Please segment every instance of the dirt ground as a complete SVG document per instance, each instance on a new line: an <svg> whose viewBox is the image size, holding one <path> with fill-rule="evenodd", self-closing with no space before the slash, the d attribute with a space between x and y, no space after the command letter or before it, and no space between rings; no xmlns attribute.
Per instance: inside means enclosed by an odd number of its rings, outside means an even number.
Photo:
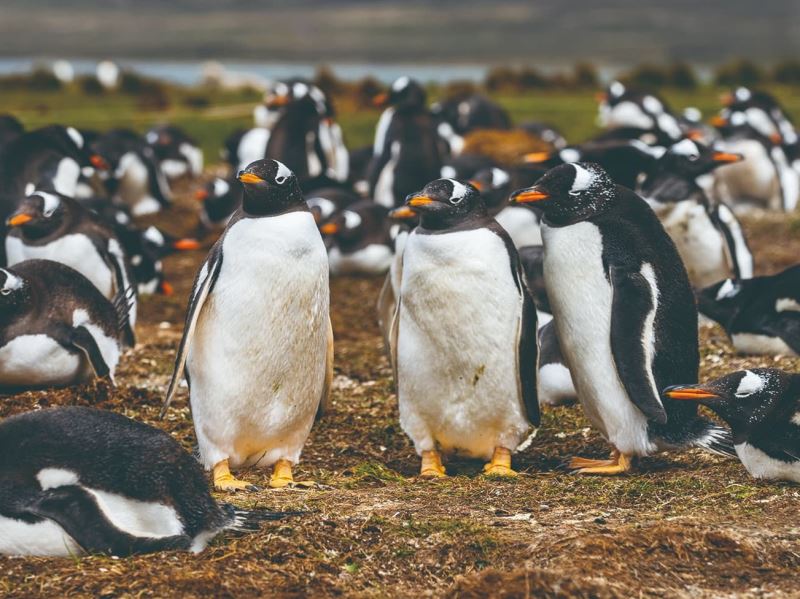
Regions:
<svg viewBox="0 0 800 599"><path fill-rule="evenodd" d="M266 525L258 535L219 538L203 554L164 553L126 559L91 556L79 559L0 558L0 595L11 597L66 596L126 597L383 596L414 597L762 597L797 596L800 565L799 486L753 482L738 462L697 451L661 455L643 460L638 471L620 478L589 478L567 474L562 465L571 455L602 456L608 449L575 407L547 410L534 440L513 462L522 475L513 480L486 479L478 462L450 463L450 478L433 482L415 479L419 461L398 423L397 404L374 313L380 280L341 277L332 281L333 321L336 339L336 375L332 410L313 430L295 478L317 482L311 489L268 490L219 498L244 506L308 511L305 515ZM165 267L177 293L142 299L138 346L123 358L115 388L105 381L60 391L31 392L0 399L0 417L53 405L91 405L124 413L167 430L191 450L194 440L185 389L179 394L165 421L157 420L183 324L185 303L202 251L169 257ZM774 272L800 259L800 220L777 216L747 222L760 273ZM703 328L703 377L762 364L800 371L800 359L736 357L719 327ZM173 233L189 233L195 221L194 208L188 200L156 220ZM269 472L249 471L244 477L266 488Z"/></svg>

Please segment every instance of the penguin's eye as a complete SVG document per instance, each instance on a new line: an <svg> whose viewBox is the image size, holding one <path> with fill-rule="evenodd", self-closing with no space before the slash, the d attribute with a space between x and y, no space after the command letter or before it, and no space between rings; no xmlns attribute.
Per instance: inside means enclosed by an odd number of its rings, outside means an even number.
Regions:
<svg viewBox="0 0 800 599"><path fill-rule="evenodd" d="M9 295L11 292L11 290L6 288L2 288L4 289L0 290L0 294L4 295L5 296Z"/></svg>
<svg viewBox="0 0 800 599"><path fill-rule="evenodd" d="M55 211L55 207L51 209L46 210L43 212L43 216L46 218L51 218Z"/></svg>
<svg viewBox="0 0 800 599"><path fill-rule="evenodd" d="M287 177L283 176L279 176L274 180L280 185L281 185L285 183L287 179Z"/></svg>
<svg viewBox="0 0 800 599"><path fill-rule="evenodd" d="M698 160L699 156L698 154L692 154L688 156L688 159L693 162L697 160Z"/></svg>

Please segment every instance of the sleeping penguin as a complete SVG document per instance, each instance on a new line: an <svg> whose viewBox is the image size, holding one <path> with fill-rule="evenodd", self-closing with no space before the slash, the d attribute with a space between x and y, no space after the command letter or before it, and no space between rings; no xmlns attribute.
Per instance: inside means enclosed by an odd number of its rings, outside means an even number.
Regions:
<svg viewBox="0 0 800 599"><path fill-rule="evenodd" d="M419 192L408 197L406 205L420 214L421 224L411 232L406 243L401 264L400 291L390 339L393 350L401 425L422 458L420 477L445 477L442 455L457 454L488 461L484 470L489 475L514 476L510 456L526 438L531 426L540 423L536 389L536 313L533 297L528 289L516 251L506 232L488 215L479 192L472 186L449 178L430 182Z"/></svg>
<svg viewBox="0 0 800 599"><path fill-rule="evenodd" d="M74 199L55 193L39 191L24 199L6 223L10 230L5 242L8 264L12 265L28 259L44 259L60 262L76 270L89 279L107 299L111 300L119 293L132 287L134 283L128 262L121 244L111 228L97 215L84 207ZM135 294L131 298L129 313L130 324L134 327L136 320L137 304Z"/></svg>
<svg viewBox="0 0 800 599"><path fill-rule="evenodd" d="M543 211L544 278L560 345L587 418L612 446L613 452L609 460L572 459L569 467L581 473L614 475L630 470L633 458L663 450L697 446L715 451L732 452L727 431L698 415L696 405L662 400L659 390L680 380L697 380L699 363L697 310L687 274L674 245L645 201L624 187L616 186L602 168L589 162L557 166L542 177L535 186L515 192L511 200L518 203L534 203Z"/></svg>
<svg viewBox="0 0 800 599"><path fill-rule="evenodd" d="M770 355L800 355L800 265L796 265L774 275L738 280L728 278L702 290L698 295L698 304L700 312L719 323L729 336L734 347L739 353Z"/></svg>
<svg viewBox="0 0 800 599"><path fill-rule="evenodd" d="M332 241L328 254L330 263L331 274L336 275L355 274L376 275L385 273L389 268L393 258L392 245L386 208L369 200L361 200L337 212L319 230Z"/></svg>
<svg viewBox="0 0 800 599"><path fill-rule="evenodd" d="M712 203L696 180L720 167L738 162L743 158L739 155L714 150L690 139L685 139L671 146L655 163L639 186L638 193L647 200L676 246L687 270L690 281L695 288L702 288L727 277L750 278L753 273L753 257L746 240L740 223L730 208L722 202Z"/></svg>
<svg viewBox="0 0 800 599"><path fill-rule="evenodd" d="M774 368L760 368L736 372L701 385L679 385L664 389L664 397L672 400L697 402L711 409L731 427L736 453L747 471L755 478L800 482L800 375L787 373Z"/></svg>
<svg viewBox="0 0 800 599"><path fill-rule="evenodd" d="M0 424L0 478L3 482L3 491L0 495L0 555L13 555L71 557L84 554L103 554L120 556L169 550L201 552L213 538L223 531L253 532L259 529L260 522L278 519L289 514L264 510L243 510L228 504L218 504L211 496L200 466L169 434L119 414L86 407L69 406L29 412L6 418Z"/></svg>
<svg viewBox="0 0 800 599"><path fill-rule="evenodd" d="M167 409L185 370L201 462L213 472L214 486L220 490L244 490L252 485L233 477L230 471L249 466L274 467L270 487L283 487L293 482L292 465L297 463L317 413L326 406L333 372L333 337L329 314L328 257L319 232L293 173L283 163L266 158L249 165L238 177L245 189L242 205L211 250L197 275L188 307L185 329L162 413Z"/></svg>
<svg viewBox="0 0 800 599"><path fill-rule="evenodd" d="M127 317L127 296L121 293L112 304L81 274L62 264L46 260L29 260L0 271L0 389L13 390L68 385L83 382L96 376L114 378L114 373L123 349L133 344L132 332Z"/></svg>

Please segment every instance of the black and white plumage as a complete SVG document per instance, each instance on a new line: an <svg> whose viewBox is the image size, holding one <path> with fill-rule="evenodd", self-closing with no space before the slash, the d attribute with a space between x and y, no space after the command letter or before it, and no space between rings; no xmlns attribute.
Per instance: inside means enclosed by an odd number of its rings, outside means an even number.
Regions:
<svg viewBox="0 0 800 599"><path fill-rule="evenodd" d="M609 461L574 459L571 466L583 473L617 474L630 468L632 456L645 456L657 451L695 445L721 451L728 449L726 432L697 414L696 406L661 400L660 389L684 378L696 381L699 367L697 313L689 280L675 247L647 203L625 187L616 186L599 166L585 162L554 167L533 187L513 193L511 201L536 203L543 212L544 276L558 338L586 416L614 448L615 456Z"/></svg>
<svg viewBox="0 0 800 599"><path fill-rule="evenodd" d="M29 260L0 271L0 389L19 389L63 386L82 382L96 376L113 376L122 351L133 342L127 311L129 297L121 292L112 305L81 273L59 263L45 260Z"/></svg>
<svg viewBox="0 0 800 599"><path fill-rule="evenodd" d="M436 103L431 106L431 113L451 126L455 133L462 136L474 130L486 129L505 130L511 128L511 120L507 111L500 105L484 95L478 94L462 94Z"/></svg>
<svg viewBox="0 0 800 599"><path fill-rule="evenodd" d="M647 200L675 244L687 270L692 286L702 288L727 277L750 278L753 274L753 258L741 225L732 210L723 202L712 202L698 182L699 178L721 167L739 162L743 158L739 155L714 150L696 141L685 139L670 147L655 163L638 188L638 193Z"/></svg>
<svg viewBox="0 0 800 599"><path fill-rule="evenodd" d="M554 322L550 320L539 328L537 335L539 346L539 356L537 382L538 399L540 406L554 406L569 405L577 402L577 395L571 374L562 354Z"/></svg>
<svg viewBox="0 0 800 599"><path fill-rule="evenodd" d="M194 422L202 464L214 470L215 486L229 491L250 486L232 477L229 470L254 465L265 467L275 465L271 486L284 486L292 481L291 465L297 463L317 412L325 405L332 377L333 339L329 316L328 258L323 241L293 173L281 162L268 159L255 162L238 175L245 191L242 204L206 258L196 278L189 303L185 327L164 408L169 404L185 371L189 387Z"/></svg>
<svg viewBox="0 0 800 599"><path fill-rule="evenodd" d="M698 293L698 305L701 313L719 323L729 336L735 349L742 354L800 355L800 264L773 275L740 280L726 279L704 289Z"/></svg>
<svg viewBox="0 0 800 599"><path fill-rule="evenodd" d="M175 179L185 176L196 177L203 173L203 152L198 143L182 129L174 125L162 124L153 127L145 133L145 139L152 149L161 170L168 179Z"/></svg>
<svg viewBox="0 0 800 599"><path fill-rule="evenodd" d="M243 191L242 186L235 177L224 178L216 177L195 191L195 199L203 204L200 214L200 225L204 233L219 227L224 227L233 213L240 207Z"/></svg>
<svg viewBox="0 0 800 599"><path fill-rule="evenodd" d="M112 229L97 215L72 198L52 192L38 191L24 199L5 223L10 229L5 241L5 248L9 265L32 259L52 260L66 265L81 273L109 300L130 289L134 290L129 309L129 320L132 327L136 324L137 304L135 293L135 281L122 245Z"/></svg>
<svg viewBox="0 0 800 599"><path fill-rule="evenodd" d="M386 208L369 200L360 200L345 207L328 218L326 223L321 226L320 231L331 241L328 251L331 273L335 275L356 274L377 275L385 273L389 268L393 259L392 240L390 234L390 223L387 217L388 212Z"/></svg>
<svg viewBox="0 0 800 599"><path fill-rule="evenodd" d="M792 481L800 484L800 376L768 367L735 372L701 385L683 385L673 386L664 390L664 396L673 400L698 402L712 410L731 427L735 451L747 471L755 478Z"/></svg>
<svg viewBox="0 0 800 599"><path fill-rule="evenodd" d="M539 423L535 370L537 349L535 305L521 269L517 253L507 233L488 215L479 192L470 185L449 178L434 181L407 199L407 206L420 214L421 221L406 240L401 266L400 291L390 339L394 357L401 425L422 457L422 476L444 476L439 452L457 453L492 461L486 467L487 472L510 476L510 456L526 437L530 426Z"/></svg>
<svg viewBox="0 0 800 599"><path fill-rule="evenodd" d="M620 81L614 81L608 87L599 104L598 125L608 129L635 128L664 135L675 142L683 136L678 120L663 99L651 92L628 89Z"/></svg>
<svg viewBox="0 0 800 599"><path fill-rule="evenodd" d="M60 407L12 416L0 422L0 478L4 481L0 497L0 554L73 557L77 555L101 553L119 556L168 550L202 551L211 539L225 530L256 531L262 521L277 519L289 514L264 510L249 511L218 503L211 497L201 469L195 460L167 433L115 413L84 407Z"/></svg>

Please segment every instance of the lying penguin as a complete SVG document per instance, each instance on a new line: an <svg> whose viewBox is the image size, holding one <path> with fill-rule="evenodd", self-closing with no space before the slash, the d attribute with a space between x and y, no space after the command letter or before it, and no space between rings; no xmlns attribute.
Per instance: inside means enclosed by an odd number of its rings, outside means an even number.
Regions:
<svg viewBox="0 0 800 599"><path fill-rule="evenodd" d="M126 296L121 294L111 303L81 274L62 264L46 260L29 260L0 271L0 389L19 389L64 386L83 382L96 376L112 378L124 347L133 345L132 330L128 321Z"/></svg>
<svg viewBox="0 0 800 599"><path fill-rule="evenodd" d="M719 323L729 336L734 347L739 352L745 354L786 355L800 355L800 265L796 265L774 275L740 280L726 279L704 289L698 293L698 305L701 313Z"/></svg>
<svg viewBox="0 0 800 599"><path fill-rule="evenodd" d="M201 467L169 434L119 414L86 407L71 406L29 412L4 419L0 424L0 453L15 458L0 461L0 480L4 481L4 491L0 496L0 554L69 557L84 554L105 554L120 556L169 550L201 552L213 538L224 531L252 532L258 530L260 522L284 517L289 513L240 509L228 504L219 504L211 497Z"/></svg>
<svg viewBox="0 0 800 599"><path fill-rule="evenodd" d="M410 233L403 252L400 277L400 294L389 340L393 349L401 426L414 443L421 460L421 477L445 477L442 455L457 454L487 460L486 474L514 477L510 456L527 437L530 427L539 423L539 410L536 393L536 313L533 297L528 289L516 251L506 232L488 214L478 190L457 180L441 179L429 183L419 192L408 197L406 205L420 214L421 223Z"/></svg>
<svg viewBox="0 0 800 599"><path fill-rule="evenodd" d="M731 426L736 453L747 471L755 478L792 481L800 484L800 376L769 367L736 372L702 385L679 385L664 389L664 396L672 400L697 402L711 409Z"/></svg>
<svg viewBox="0 0 800 599"><path fill-rule="evenodd" d="M328 253L332 275L358 274L375 275L384 273L389 269L393 256L386 208L369 200L361 200L334 214L320 229L321 233L333 241Z"/></svg>
<svg viewBox="0 0 800 599"><path fill-rule="evenodd" d="M741 155L718 151L686 138L670 147L655 163L639 186L638 192L647 200L676 246L688 273L690 281L694 287L701 288L728 277L751 278L753 273L753 257L746 240L740 222L724 202L712 203L696 180L720 167L740 162Z"/></svg>

